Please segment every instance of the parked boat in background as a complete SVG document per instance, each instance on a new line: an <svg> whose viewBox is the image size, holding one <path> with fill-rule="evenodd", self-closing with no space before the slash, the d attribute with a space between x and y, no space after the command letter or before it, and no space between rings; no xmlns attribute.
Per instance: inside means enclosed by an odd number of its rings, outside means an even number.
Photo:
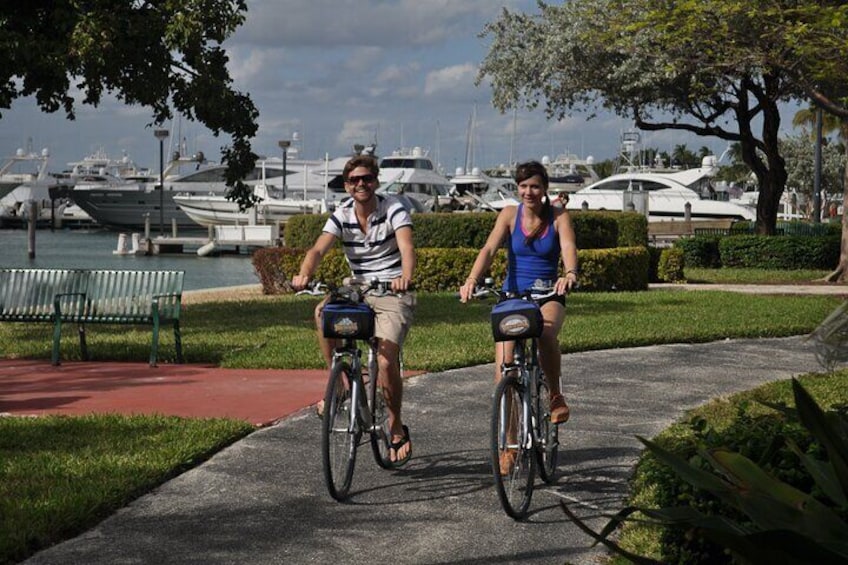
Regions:
<svg viewBox="0 0 848 565"><path fill-rule="evenodd" d="M438 211L452 211L460 207L456 199L449 194L451 185L447 177L438 172L428 153L418 146L410 150L406 149L398 150L381 160L379 177L380 183L379 193L395 195L407 196L406 206L414 213Z"/></svg>
<svg viewBox="0 0 848 565"><path fill-rule="evenodd" d="M511 177L495 177L485 174L478 168L474 168L468 173L463 168L458 168L455 175L450 179L451 187L450 193L460 204L459 209L471 211L497 211L506 206L518 204L517 193L517 185Z"/></svg>
<svg viewBox="0 0 848 565"><path fill-rule="evenodd" d="M254 206L245 210L240 210L237 202L228 199L223 195L210 194L206 195L177 194L173 197L176 204L192 221L201 226L273 224L282 225L295 215L300 214L323 213L328 211L327 201L323 199L282 198L281 192L262 183L254 188L254 195L258 200Z"/></svg>
<svg viewBox="0 0 848 565"><path fill-rule="evenodd" d="M49 178L49 174L47 170L49 154L46 148L39 154L18 149L15 154L7 159L0 169L0 200L6 196L19 186L25 183L36 181L43 181Z"/></svg>
<svg viewBox="0 0 848 565"><path fill-rule="evenodd" d="M177 203L173 197L180 195L185 205L204 206L218 205L225 201L229 190L225 180L226 165L207 161L201 152L189 158L176 155L164 171L164 193L160 196L158 177L119 186L102 187L94 186L73 192L72 199L84 210L103 226L121 231L141 230L147 222L155 226L160 222L160 198L162 199L162 223L169 232L174 223L181 230L195 230L201 227ZM309 201L327 199L331 202L336 195L327 184L342 173L337 160L305 160L294 158L284 164L280 157L262 159L242 182L253 188L263 184L283 199L295 199Z"/></svg>
<svg viewBox="0 0 848 565"><path fill-rule="evenodd" d="M45 149L39 154L19 149L14 157L9 158L0 171L0 191L6 192L0 199L0 226L15 226L32 220L32 214L37 225L60 219L68 202L67 198L55 198L51 196L51 189L67 185L70 181L52 176L47 170L49 157L49 152Z"/></svg>
<svg viewBox="0 0 848 565"><path fill-rule="evenodd" d="M710 179L718 170L714 156L704 157L702 167L669 173L647 172L638 171L615 174L590 185L572 194L566 206L570 210L598 210L637 211L646 215L649 222L691 219L696 220L728 219L733 220L755 220L755 213L747 208L731 202L712 199Z"/></svg>
<svg viewBox="0 0 848 565"><path fill-rule="evenodd" d="M547 156L543 156L541 163L547 168L549 179L549 195L556 196L563 193L572 194L588 185L601 180L593 168L594 160L591 156L583 159L572 153L559 154L553 161Z"/></svg>

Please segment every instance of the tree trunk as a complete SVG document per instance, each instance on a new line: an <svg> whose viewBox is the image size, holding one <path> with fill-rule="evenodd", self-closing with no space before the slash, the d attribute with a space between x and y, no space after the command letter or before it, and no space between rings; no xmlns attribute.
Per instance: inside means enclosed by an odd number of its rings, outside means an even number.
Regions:
<svg viewBox="0 0 848 565"><path fill-rule="evenodd" d="M784 186L785 181L779 181L773 172L768 171L758 178L759 190L759 194L757 202L757 215L755 231L760 235L774 235L776 230L777 216Z"/></svg>
<svg viewBox="0 0 848 565"><path fill-rule="evenodd" d="M843 173L843 202L841 224L842 225L839 264L835 270L825 277L825 281L844 283L848 277L848 137L843 144L845 153L845 167ZM843 132L846 127L845 122L843 122Z"/></svg>
<svg viewBox="0 0 848 565"><path fill-rule="evenodd" d="M786 169L784 160L780 154L779 143L780 112L774 98L767 96L765 92L759 91L756 96L760 103L763 122L760 141L753 134L750 115L743 111L746 107L742 107L736 112L740 135L740 146L743 160L756 175L758 183L757 217L755 227L756 233L760 235L773 235L775 231L780 201L788 175ZM767 82L774 83L777 79L765 77Z"/></svg>

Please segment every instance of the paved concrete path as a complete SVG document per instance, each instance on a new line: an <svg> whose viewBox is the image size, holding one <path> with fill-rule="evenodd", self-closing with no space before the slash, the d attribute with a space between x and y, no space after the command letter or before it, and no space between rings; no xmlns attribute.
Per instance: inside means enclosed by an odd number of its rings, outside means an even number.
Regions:
<svg viewBox="0 0 848 565"><path fill-rule="evenodd" d="M415 458L400 471L380 471L366 445L359 452L351 499L345 505L332 501L324 488L319 453L319 420L307 410L253 434L136 501L81 536L36 554L27 564L237 563L241 564L344 563L377 562L420 564L564 563L596 564L604 552L567 520L558 505L563 501L599 529L622 506L632 467L641 449L634 435L653 436L688 409L714 397L818 369L811 345L797 338L734 340L694 345L669 345L568 354L563 356L565 392L572 408L572 420L562 428L561 478L552 486L538 485L527 521L517 524L502 512L493 489L487 452L488 419L493 367L488 365L410 378L405 391L405 418L411 429Z"/></svg>

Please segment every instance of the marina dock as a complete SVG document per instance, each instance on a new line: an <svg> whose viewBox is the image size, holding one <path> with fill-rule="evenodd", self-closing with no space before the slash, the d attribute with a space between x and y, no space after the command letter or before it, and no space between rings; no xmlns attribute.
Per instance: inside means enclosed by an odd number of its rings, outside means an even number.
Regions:
<svg viewBox="0 0 848 565"><path fill-rule="evenodd" d="M174 225L171 235L160 235L153 237L147 228L145 234L135 233L130 234L124 233L119 234L117 248L113 253L119 255L147 255L180 254L194 251L200 257L247 252L252 248L275 246L281 245L279 225L262 225L228 226L210 226L206 236L179 236Z"/></svg>

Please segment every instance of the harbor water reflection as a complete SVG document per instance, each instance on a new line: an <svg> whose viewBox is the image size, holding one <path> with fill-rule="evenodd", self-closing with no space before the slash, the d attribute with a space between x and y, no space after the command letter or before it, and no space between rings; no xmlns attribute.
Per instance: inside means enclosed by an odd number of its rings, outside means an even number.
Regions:
<svg viewBox="0 0 848 565"><path fill-rule="evenodd" d="M36 233L35 258L30 260L28 254L28 238L26 229L5 230L0 230L0 268L74 268L97 269L160 270L185 270L184 290L192 290L254 284L259 282L249 255L244 253L209 257L199 257L193 252L153 256L115 254L119 233L102 230L60 230L38 229Z"/></svg>

